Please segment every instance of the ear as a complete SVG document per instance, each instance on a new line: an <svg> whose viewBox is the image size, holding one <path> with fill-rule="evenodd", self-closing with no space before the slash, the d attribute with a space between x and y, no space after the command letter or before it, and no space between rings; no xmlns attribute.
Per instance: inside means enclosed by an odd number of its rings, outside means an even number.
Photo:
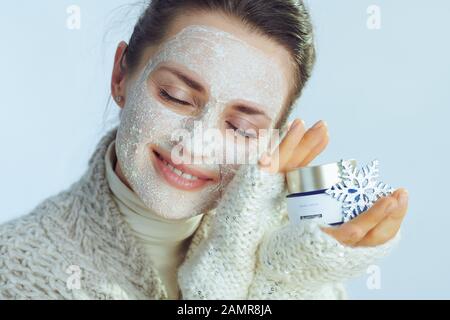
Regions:
<svg viewBox="0 0 450 320"><path fill-rule="evenodd" d="M118 45L115 55L112 74L111 83L111 93L113 98L121 109L125 103L125 79L126 81L125 72L126 68L125 59L125 54L128 47L125 41L121 41ZM120 99L114 99L117 97L123 97Z"/></svg>

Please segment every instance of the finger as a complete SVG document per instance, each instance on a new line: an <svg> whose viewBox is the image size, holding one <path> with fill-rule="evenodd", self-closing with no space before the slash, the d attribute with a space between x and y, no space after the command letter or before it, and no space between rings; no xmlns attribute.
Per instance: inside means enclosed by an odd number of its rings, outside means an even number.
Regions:
<svg viewBox="0 0 450 320"><path fill-rule="evenodd" d="M294 169L305 165L311 161L324 149L328 142L328 130L325 121L319 121L305 133L302 139L295 149L292 157L287 165L285 165L284 170L289 171Z"/></svg>
<svg viewBox="0 0 450 320"><path fill-rule="evenodd" d="M299 167L305 167L319 155L325 148L328 144L329 141L328 130L327 133L325 137L322 140L309 154L298 166Z"/></svg>
<svg viewBox="0 0 450 320"><path fill-rule="evenodd" d="M265 169L271 172L277 172L281 170L285 164L290 158L297 145L301 140L305 132L305 129L303 121L299 119L295 119L289 129L287 133L279 145L275 149L272 153L269 160L269 165L263 161Z"/></svg>
<svg viewBox="0 0 450 320"><path fill-rule="evenodd" d="M273 167L274 165L272 162L272 156L275 152L279 152L279 145L281 141L279 140L283 138L284 126L280 131L272 132L273 136L270 137L270 145L273 146L273 145L277 146L277 148L271 151L271 147L269 145L269 150L263 153L261 157L258 162L260 168L266 171L273 171ZM293 122L291 120L287 126L286 130L289 131L292 126L294 121L295 121L295 118Z"/></svg>
<svg viewBox="0 0 450 320"><path fill-rule="evenodd" d="M395 237L397 233L406 214L408 207L408 194L407 190L402 188L397 190L393 195L397 198L399 204L397 208L391 213L386 216L383 220L367 233L365 237L355 245L357 246L375 246L383 244Z"/></svg>
<svg viewBox="0 0 450 320"><path fill-rule="evenodd" d="M325 228L324 231L331 235L343 244L353 246L364 238L366 234L390 213L396 209L397 203L397 199L391 195L379 199L366 211L362 213L355 218L335 228Z"/></svg>
<svg viewBox="0 0 450 320"><path fill-rule="evenodd" d="M329 142L329 138L328 131L326 131L326 135L325 136L322 140L310 153L310 154L297 166L302 167L306 166L315 159L325 148L328 144Z"/></svg>

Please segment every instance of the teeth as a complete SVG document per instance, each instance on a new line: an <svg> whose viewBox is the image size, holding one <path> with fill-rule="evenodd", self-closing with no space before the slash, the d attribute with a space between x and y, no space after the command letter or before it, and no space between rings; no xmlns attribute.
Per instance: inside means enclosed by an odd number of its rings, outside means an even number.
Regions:
<svg viewBox="0 0 450 320"><path fill-rule="evenodd" d="M180 170L174 167L165 160L163 159L164 164L173 172L179 176L180 176L186 179L193 180L197 180L198 178L198 177L190 175L190 174L183 172Z"/></svg>
<svg viewBox="0 0 450 320"><path fill-rule="evenodd" d="M182 176L183 177L187 179L194 180L196 180L199 179L195 176L189 175L191 174L183 173Z"/></svg>

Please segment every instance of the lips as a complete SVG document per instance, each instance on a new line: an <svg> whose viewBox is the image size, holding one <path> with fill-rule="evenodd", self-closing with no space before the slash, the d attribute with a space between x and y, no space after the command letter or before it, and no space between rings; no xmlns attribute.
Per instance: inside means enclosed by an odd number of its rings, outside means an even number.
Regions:
<svg viewBox="0 0 450 320"><path fill-rule="evenodd" d="M152 149L154 167L162 177L172 186L178 189L191 191L199 189L208 184L217 183L218 179L217 175L212 172L201 171L195 168L189 167L184 164L174 164L165 151Z"/></svg>

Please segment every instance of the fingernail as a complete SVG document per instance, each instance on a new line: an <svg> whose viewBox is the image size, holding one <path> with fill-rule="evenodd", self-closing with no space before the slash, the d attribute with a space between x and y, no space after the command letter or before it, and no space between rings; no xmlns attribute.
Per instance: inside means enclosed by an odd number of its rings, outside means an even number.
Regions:
<svg viewBox="0 0 450 320"><path fill-rule="evenodd" d="M317 122L313 125L312 129L317 129L322 127L326 125L325 121L321 120Z"/></svg>
<svg viewBox="0 0 450 320"><path fill-rule="evenodd" d="M402 190L404 191L400 194L399 201L400 206L405 207L407 205L408 199L408 191L406 190Z"/></svg>
<svg viewBox="0 0 450 320"><path fill-rule="evenodd" d="M290 121L287 126L287 129L290 130L294 122L295 121Z"/></svg>
<svg viewBox="0 0 450 320"><path fill-rule="evenodd" d="M292 124L290 128L290 130L293 130L298 127L301 122L302 121L300 121L297 119L295 119Z"/></svg>
<svg viewBox="0 0 450 320"><path fill-rule="evenodd" d="M386 207L385 212L389 214L394 212L397 207L397 202L395 201L393 202L392 202Z"/></svg>

